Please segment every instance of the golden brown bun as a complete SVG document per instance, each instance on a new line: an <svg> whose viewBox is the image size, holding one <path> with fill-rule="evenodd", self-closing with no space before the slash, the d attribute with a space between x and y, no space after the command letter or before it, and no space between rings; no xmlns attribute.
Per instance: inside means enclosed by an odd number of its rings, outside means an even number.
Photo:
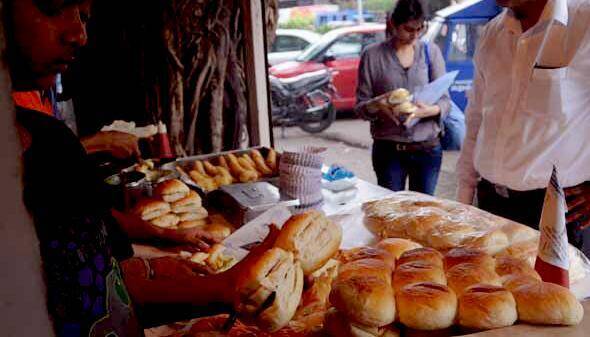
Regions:
<svg viewBox="0 0 590 337"><path fill-rule="evenodd" d="M139 202L138 202L133 211L133 213L139 216L145 221L149 221L167 214L171 211L170 205L167 203L160 200L150 199L145 199Z"/></svg>
<svg viewBox="0 0 590 337"><path fill-rule="evenodd" d="M202 220L190 220L188 221L182 221L178 224L178 228L181 229L187 229L200 227L204 227L207 225L206 221Z"/></svg>
<svg viewBox="0 0 590 337"><path fill-rule="evenodd" d="M291 217L283 226L281 231L276 241L275 246L293 252L301 264L305 275L310 274L321 267L338 252L342 238L342 228L328 219L323 213L314 210Z"/></svg>
<svg viewBox="0 0 590 337"><path fill-rule="evenodd" d="M405 252L414 249L423 247L420 244L410 240L398 238L390 238L380 241L376 246L376 248L385 250L389 252L395 259L399 259L400 256Z"/></svg>
<svg viewBox="0 0 590 337"><path fill-rule="evenodd" d="M527 261L514 258L510 257L497 257L496 260L496 267L495 269L498 275L502 277L512 275L527 275L541 281L541 277Z"/></svg>
<svg viewBox="0 0 590 337"><path fill-rule="evenodd" d="M191 190L187 196L175 202L171 203L171 207L173 212L178 214L181 213L195 212L202 208L202 201L200 196L196 192Z"/></svg>
<svg viewBox="0 0 590 337"><path fill-rule="evenodd" d="M446 279L444 271L442 268L432 265L426 262L415 261L413 262L409 262L398 266L394 273L393 280L393 287L395 292L399 291L404 287L412 284L426 282L431 282L446 285Z"/></svg>
<svg viewBox="0 0 590 337"><path fill-rule="evenodd" d="M175 214L170 213L151 220L150 223L156 226L164 228L168 228L177 226L180 220L179 219Z"/></svg>
<svg viewBox="0 0 590 337"><path fill-rule="evenodd" d="M325 315L324 324L325 330L329 336L336 337L399 337L400 335L399 331L393 327L389 326L381 328L377 327L369 327L352 323L347 320L346 316L340 313L334 308L330 308Z"/></svg>
<svg viewBox="0 0 590 337"><path fill-rule="evenodd" d="M252 262L238 277L236 286L239 299L235 304L236 311L248 316L262 311L255 319L260 326L270 331L275 331L285 326L294 315L302 295L303 287L303 273L299 264L294 258L293 253L285 251L279 248L272 248L264 253L257 260ZM266 310L263 306L270 296L274 296L272 303Z"/></svg>
<svg viewBox="0 0 590 337"><path fill-rule="evenodd" d="M449 287L459 296L469 287L476 284L486 284L498 286L502 286L501 280L494 270L472 263L465 263L456 265L447 271L447 282Z"/></svg>
<svg viewBox="0 0 590 337"><path fill-rule="evenodd" d="M400 291L396 293L396 299L400 322L410 328L422 330L436 330L445 329L453 325L457 311L457 298L454 292L446 286L439 284L428 282L424 282L405 287Z"/></svg>
<svg viewBox="0 0 590 337"><path fill-rule="evenodd" d="M233 228L225 224L221 223L212 223L206 227L206 231L218 238L222 238L223 239L231 235L232 231Z"/></svg>
<svg viewBox="0 0 590 337"><path fill-rule="evenodd" d="M401 255L398 261L399 265L415 261L426 262L434 266L440 267L441 269L444 268L443 255L439 252L432 248L425 247L421 248L410 250Z"/></svg>
<svg viewBox="0 0 590 337"><path fill-rule="evenodd" d="M481 249L490 255L494 255L507 248L510 244L507 236L504 232L499 229L487 233L480 237L475 238L468 240L465 244L466 247Z"/></svg>
<svg viewBox="0 0 590 337"><path fill-rule="evenodd" d="M544 282L537 282L539 283L520 286L512 291L516 300L519 319L524 322L535 324L562 325L576 325L580 323L584 314L584 309L580 303L568 289L555 284Z"/></svg>
<svg viewBox="0 0 590 337"><path fill-rule="evenodd" d="M513 325L517 319L516 303L511 292L501 287L479 284L467 289L464 294L459 297L458 316L459 324L467 328L480 329L494 329Z"/></svg>
<svg viewBox="0 0 590 337"><path fill-rule="evenodd" d="M177 179L171 179L163 182L159 184L154 191L154 195L161 197L164 201L169 202L175 202L184 198L189 194L190 190L186 184L181 181Z"/></svg>
<svg viewBox="0 0 590 337"><path fill-rule="evenodd" d="M504 225L501 229L507 237L510 244L511 245L518 243L535 239L537 235L537 231L533 229L523 225L516 223L511 222Z"/></svg>
<svg viewBox="0 0 590 337"><path fill-rule="evenodd" d="M392 280L392 271L390 267L383 261L379 259L360 259L341 265L338 271L339 278L346 278L352 275L362 275L373 276L377 277L387 283L391 284Z"/></svg>
<svg viewBox="0 0 590 337"><path fill-rule="evenodd" d="M351 321L366 326L379 327L387 325L393 322L395 317L395 303L393 289L387 275L383 275L383 269L379 272L371 273L360 267L357 271L345 271L340 273L332 285L332 290L330 296L330 303Z"/></svg>
<svg viewBox="0 0 590 337"><path fill-rule="evenodd" d="M411 94L407 89L403 88L398 88L400 89L393 90L389 95L388 99L391 104L399 104L406 101L410 98Z"/></svg>
<svg viewBox="0 0 590 337"><path fill-rule="evenodd" d="M417 110L417 106L411 102L404 102L398 105L397 104L396 110L400 113L406 114L410 114L416 111Z"/></svg>
<svg viewBox="0 0 590 337"><path fill-rule="evenodd" d="M495 266L495 262L494 258L480 249L461 247L452 249L445 254L445 269L449 269L455 266L462 263L471 263L481 265L486 267L494 271Z"/></svg>
<svg viewBox="0 0 590 337"><path fill-rule="evenodd" d="M474 228L472 225L460 222L447 222L441 221L435 225L433 229L428 234L426 240L429 246L436 249L445 250L459 246L474 232Z"/></svg>
<svg viewBox="0 0 590 337"><path fill-rule="evenodd" d="M340 259L345 263L363 259L375 259L382 260L388 266L393 270L395 269L395 259L388 251L381 249L370 247L358 247L342 252Z"/></svg>
<svg viewBox="0 0 590 337"><path fill-rule="evenodd" d="M180 221L195 221L204 220L208 217L208 213L205 208L200 207L196 212L184 213L176 214L180 217Z"/></svg>
<svg viewBox="0 0 590 337"><path fill-rule="evenodd" d="M509 290L513 291L519 287L525 285L537 284L541 281L535 277L529 275L515 274L513 275L506 275L502 277L502 282L504 287Z"/></svg>

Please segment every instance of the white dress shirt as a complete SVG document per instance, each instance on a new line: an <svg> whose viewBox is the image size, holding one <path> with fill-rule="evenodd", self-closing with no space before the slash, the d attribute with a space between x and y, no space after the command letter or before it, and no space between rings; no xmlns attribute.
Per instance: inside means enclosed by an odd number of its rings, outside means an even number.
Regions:
<svg viewBox="0 0 590 337"><path fill-rule="evenodd" d="M478 179L482 177L496 184L520 191L544 188L548 185L553 165L557 167L561 184L565 187L575 186L590 179L590 2L586 0L549 0L539 22L523 34L520 22L515 18L511 10L506 10L487 25L481 37L475 57L475 77L466 112L467 133L458 165L459 184L458 200L467 203L472 202Z"/></svg>

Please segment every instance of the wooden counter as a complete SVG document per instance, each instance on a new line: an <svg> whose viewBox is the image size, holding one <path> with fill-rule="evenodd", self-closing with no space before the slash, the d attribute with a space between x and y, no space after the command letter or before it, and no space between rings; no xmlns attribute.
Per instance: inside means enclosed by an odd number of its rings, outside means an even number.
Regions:
<svg viewBox="0 0 590 337"><path fill-rule="evenodd" d="M590 337L590 300L582 301L585 311L585 315L583 321L578 326L570 327L561 327L537 326L521 324L506 328L487 331L468 335L466 336L481 337Z"/></svg>

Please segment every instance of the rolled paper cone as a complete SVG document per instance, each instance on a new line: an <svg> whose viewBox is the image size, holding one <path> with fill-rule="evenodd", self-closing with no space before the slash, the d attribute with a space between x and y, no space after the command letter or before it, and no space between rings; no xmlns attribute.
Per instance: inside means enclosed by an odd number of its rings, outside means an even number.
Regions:
<svg viewBox="0 0 590 337"><path fill-rule="evenodd" d="M566 226L566 204L564 192L559 183L555 166L546 192L539 228L540 234L538 253L535 265L536 270L544 281L554 283L569 288L569 260L568 249L569 247Z"/></svg>

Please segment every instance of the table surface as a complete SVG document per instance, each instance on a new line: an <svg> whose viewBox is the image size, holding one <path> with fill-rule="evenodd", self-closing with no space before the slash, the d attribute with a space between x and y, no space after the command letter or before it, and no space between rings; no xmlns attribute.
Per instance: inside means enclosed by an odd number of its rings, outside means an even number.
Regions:
<svg viewBox="0 0 590 337"><path fill-rule="evenodd" d="M324 197L324 204L322 209L327 216L340 213L366 202L372 200L383 198L394 193L390 190L360 179L359 178L354 189L351 189L339 192L334 192L324 189L322 190Z"/></svg>

